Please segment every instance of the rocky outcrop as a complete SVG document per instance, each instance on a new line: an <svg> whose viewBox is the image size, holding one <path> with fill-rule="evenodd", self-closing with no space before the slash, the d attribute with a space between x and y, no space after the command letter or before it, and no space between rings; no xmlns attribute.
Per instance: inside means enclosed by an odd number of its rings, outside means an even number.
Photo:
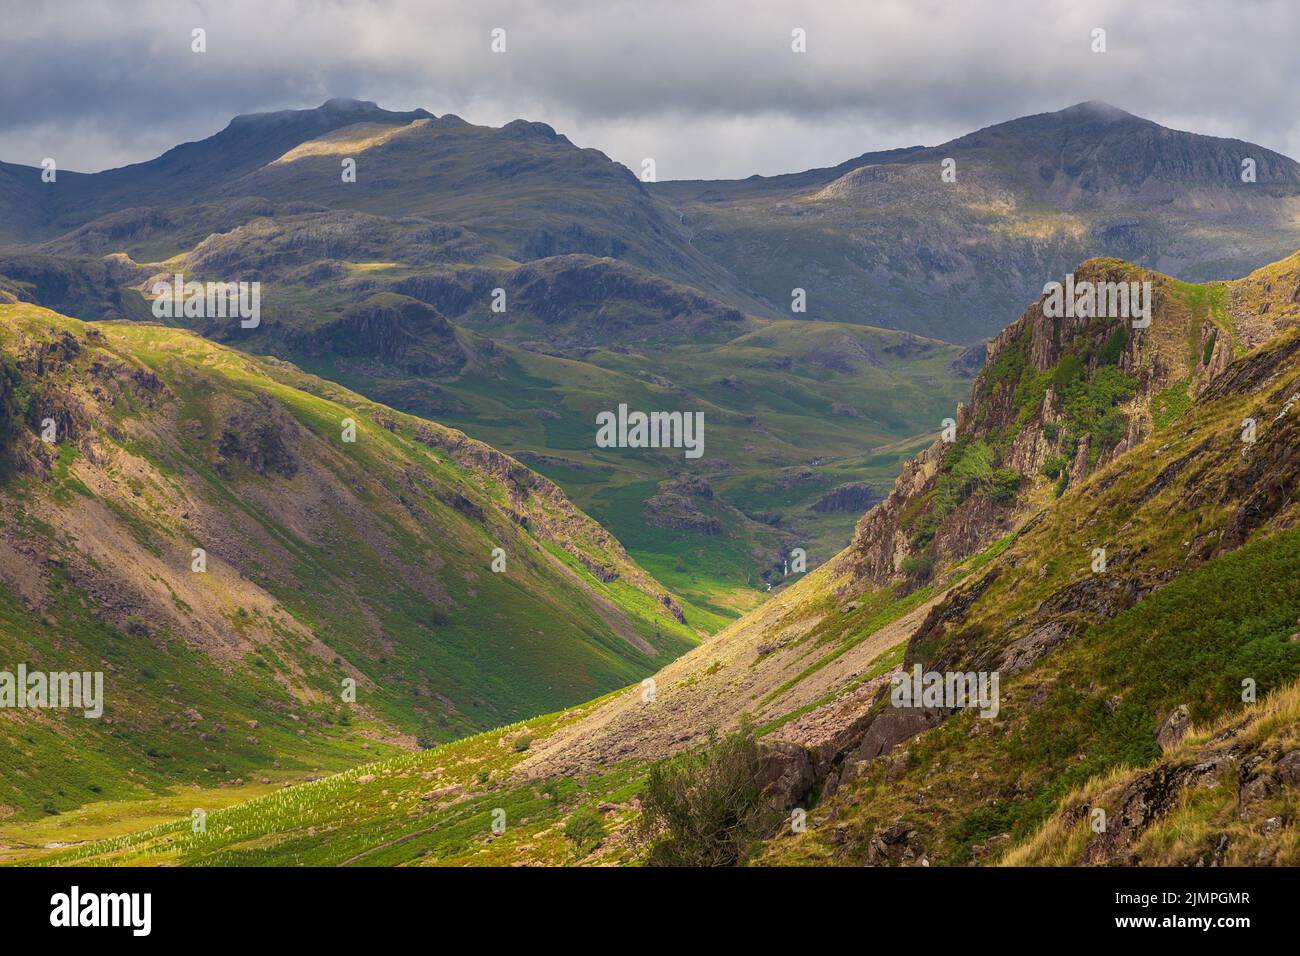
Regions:
<svg viewBox="0 0 1300 956"><path fill-rule="evenodd" d="M722 534L722 521L716 516L701 509L706 503L713 501L713 490L706 480L697 476L683 476L661 483L659 493L646 500L643 510L643 515L647 523L656 527L700 532L706 535L714 536Z"/></svg>
<svg viewBox="0 0 1300 956"><path fill-rule="evenodd" d="M850 482L838 486L825 494L811 505L811 510L820 513L852 513L861 514L881 499L881 495L872 486L865 482Z"/></svg>
<svg viewBox="0 0 1300 956"><path fill-rule="evenodd" d="M570 343L608 345L612 340L622 344L671 336L684 341L729 339L748 331L752 324L742 312L696 290L676 284L615 259L545 253L552 257L523 265L504 279L511 308L522 310L540 320L551 335Z"/></svg>
<svg viewBox="0 0 1300 956"><path fill-rule="evenodd" d="M394 294L377 294L344 310L341 317L322 326L293 336L291 346L309 355L336 355L346 358L369 358L393 365L412 375L444 376L458 371L465 365L467 357L454 328L436 309L413 298Z"/></svg>
<svg viewBox="0 0 1300 956"><path fill-rule="evenodd" d="M1155 738L1162 751L1168 751L1175 747L1186 735L1190 727L1190 719L1189 708L1184 704L1173 709L1162 722L1155 734Z"/></svg>
<svg viewBox="0 0 1300 956"><path fill-rule="evenodd" d="M957 409L954 428L905 466L890 494L860 520L851 547L837 566L849 573L850 586L921 583L973 554L1013 529L1026 516L1025 503L1035 487L1053 481L1057 494L1080 483L1120 455L1149 438L1172 393L1183 390L1186 398L1207 397L1247 386L1243 363L1230 360L1241 340L1234 324L1215 317L1173 280L1110 258L1086 261L1074 270L1075 283L1151 283L1151 322L1134 328L1134 317L1047 316L1042 299L988 343L985 365L973 384L969 403ZM1229 299L1250 304L1300 270L1300 259L1280 273L1275 266L1237 282ZM1275 445L1248 480L1262 483L1261 495L1277 497L1264 472L1289 473L1288 450ZM1239 319L1255 338L1295 323L1296 315L1278 308L1271 320ZM1247 533L1256 519L1245 505L1241 525ZM1266 502L1253 510L1267 516Z"/></svg>
<svg viewBox="0 0 1300 956"><path fill-rule="evenodd" d="M760 744L758 769L755 780L756 785L776 808L786 810L799 806L810 794L816 781L812 759L805 748L796 744L782 741L766 741Z"/></svg>
<svg viewBox="0 0 1300 956"><path fill-rule="evenodd" d="M216 468L223 477L232 477L234 463L239 463L253 472L264 477L274 474L284 478L293 478L299 470L299 462L294 448L297 425L279 405L263 394L254 402L239 408L226 420L217 443L217 455Z"/></svg>

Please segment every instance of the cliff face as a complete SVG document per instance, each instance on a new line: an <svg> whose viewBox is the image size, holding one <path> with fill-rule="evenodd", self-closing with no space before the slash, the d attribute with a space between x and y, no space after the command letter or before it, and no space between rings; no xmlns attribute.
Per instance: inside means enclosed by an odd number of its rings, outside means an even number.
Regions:
<svg viewBox="0 0 1300 956"><path fill-rule="evenodd" d="M1150 326L1135 328L1133 317L1050 316L1046 295L988 344L986 361L972 388L970 402L955 410L956 427L905 466L890 495L861 519L851 546L838 561L851 590L865 584L901 584L910 588L926 582L1008 534L1030 514L1172 422L1238 354L1297 322L1300 311L1300 257L1295 256L1234 282L1195 286L1115 260L1089 260L1074 270L1074 283L1150 283Z"/></svg>

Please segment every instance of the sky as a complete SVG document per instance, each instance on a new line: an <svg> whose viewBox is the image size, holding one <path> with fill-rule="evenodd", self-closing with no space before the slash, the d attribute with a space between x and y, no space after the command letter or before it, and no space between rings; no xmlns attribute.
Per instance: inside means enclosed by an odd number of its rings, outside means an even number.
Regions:
<svg viewBox="0 0 1300 956"><path fill-rule="evenodd" d="M1099 99L1170 127L1246 140L1300 158L1300 3L1293 0L994 0L825 0L799 3L774 0L460 0L0 0L0 160L33 166L52 156L63 169L94 171L152 158L173 145L215 134L236 114L316 106L332 96L372 100L392 110L424 109L492 126L520 118L548 123L580 146L597 148L633 169L654 157L658 179L733 178L830 166L867 151L907 145L935 145L985 125ZM194 29L205 30L206 53L192 51ZM1105 29L1106 52L1093 52L1095 29ZM495 29L505 30L505 52L491 50ZM806 53L792 50L795 29L805 31Z"/></svg>

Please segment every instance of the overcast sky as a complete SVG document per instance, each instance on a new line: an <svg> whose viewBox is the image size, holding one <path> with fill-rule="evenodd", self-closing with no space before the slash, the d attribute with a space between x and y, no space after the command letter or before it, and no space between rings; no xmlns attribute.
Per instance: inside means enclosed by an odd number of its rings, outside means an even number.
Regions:
<svg viewBox="0 0 1300 956"><path fill-rule="evenodd" d="M659 179L739 177L831 165L871 149L939 142L1003 120L1098 98L1171 127L1245 139L1300 158L1300 4L1290 0L1187 0L1157 3L1138 0L810 0L802 3L773 0L536 0L513 3L400 0L0 0L0 160L35 165L50 155L64 168L92 171L151 158L173 145L213 134L238 113L311 107L334 95L373 100L390 109L423 108L494 126L518 117L547 122L581 146L597 147L635 170L645 156L655 157ZM206 29L207 53L191 53L191 30ZM805 29L807 53L791 52L791 30ZM490 51L491 30L506 30L506 53ZM1093 54L1091 32L1106 29L1107 52Z"/></svg>

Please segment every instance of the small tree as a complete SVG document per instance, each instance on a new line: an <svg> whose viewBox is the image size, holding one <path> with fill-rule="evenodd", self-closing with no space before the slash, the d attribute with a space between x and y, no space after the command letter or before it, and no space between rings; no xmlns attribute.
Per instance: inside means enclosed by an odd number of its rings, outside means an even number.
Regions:
<svg viewBox="0 0 1300 956"><path fill-rule="evenodd" d="M600 813L590 806L582 806L570 816L563 829L564 836L572 842L579 857L585 857L602 843L606 835L606 829Z"/></svg>
<svg viewBox="0 0 1300 956"><path fill-rule="evenodd" d="M758 781L761 764L760 748L751 727L745 723L739 730L720 739L711 734L708 744L654 764L642 795L641 838L651 844L647 864L657 866L733 866L746 857L755 841L775 827L779 814L763 797Z"/></svg>

